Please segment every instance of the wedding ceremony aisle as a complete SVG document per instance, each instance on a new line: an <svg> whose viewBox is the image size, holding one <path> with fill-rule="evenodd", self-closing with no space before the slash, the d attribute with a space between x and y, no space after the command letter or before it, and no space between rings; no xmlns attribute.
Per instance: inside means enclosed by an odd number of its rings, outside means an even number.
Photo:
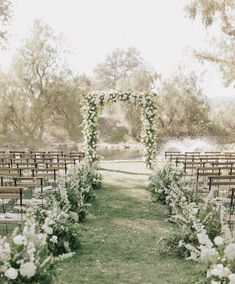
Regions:
<svg viewBox="0 0 235 284"><path fill-rule="evenodd" d="M60 264L58 268L58 284L73 283L87 283L92 284L103 283L155 283L160 284L169 283L173 284L182 283L186 284L195 283L194 275L199 268L197 264L185 260L173 255L163 255L161 241L165 237L177 230L174 225L166 221L166 207L156 203L152 203L150 199L150 194L146 189L149 173L142 164L138 163L120 164L116 163L108 163L100 165L101 172L104 177L104 185L102 189L96 192L96 199L90 209L90 213L87 217L86 221L83 225L83 235L81 241L81 248L80 252L70 259Z"/></svg>

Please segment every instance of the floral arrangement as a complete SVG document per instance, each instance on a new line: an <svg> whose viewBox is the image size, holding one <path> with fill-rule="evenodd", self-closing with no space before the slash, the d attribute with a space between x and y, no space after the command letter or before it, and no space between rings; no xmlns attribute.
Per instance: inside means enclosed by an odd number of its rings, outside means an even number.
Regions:
<svg viewBox="0 0 235 284"><path fill-rule="evenodd" d="M84 221L89 204L94 198L94 191L101 188L102 184L102 176L94 167L90 167L85 164L79 165L81 166L76 167L70 172L68 186L66 190L67 194L67 198L69 203L69 211L77 214L78 222Z"/></svg>
<svg viewBox="0 0 235 284"><path fill-rule="evenodd" d="M47 239L46 239L48 247L49 252L56 256L74 251L76 251L80 246L80 241L81 231L80 226L69 213L69 209L65 207L61 209L59 204L54 197L51 197L45 205L43 209L38 209L36 216L37 224L41 231L43 233L47 234Z"/></svg>
<svg viewBox="0 0 235 284"><path fill-rule="evenodd" d="M172 243L171 245L169 240L168 242L172 249L174 248L175 252L179 253L179 255L187 257L189 256L190 251L188 246L184 246L185 243L195 246L199 244L197 233L197 223L204 227L207 233L210 240L213 240L217 235L221 234L222 228L222 220L221 215L223 211L223 207L221 205L217 205L198 203L192 202L185 205L184 209L177 215L174 215L173 218L180 228L180 233L176 234L171 237L178 236L178 243Z"/></svg>
<svg viewBox="0 0 235 284"><path fill-rule="evenodd" d="M81 192L83 197L86 202L89 202L93 197L92 195L94 190L99 189L101 188L102 184L102 175L97 171L95 167L91 167L86 165L87 164L83 164L79 166L74 168L70 173L69 180L69 187L73 189L77 189L77 191Z"/></svg>
<svg viewBox="0 0 235 284"><path fill-rule="evenodd" d="M141 107L142 111L141 115L143 128L142 129L141 140L145 147L143 154L144 159L146 164L149 168L153 168L156 155L156 132L155 125L156 111L156 107L154 103L154 98L155 94L143 93L114 93L106 94L102 93L90 94L85 96L85 103L82 108L83 118L83 131L85 143L85 154L86 160L89 165L93 165L98 159L96 150L99 137L99 132L97 129L97 122L100 109L106 104L110 103L114 103L118 101L122 101L135 104Z"/></svg>
<svg viewBox="0 0 235 284"><path fill-rule="evenodd" d="M235 241L228 226L225 222L225 208L220 204L213 204L213 197L210 193L205 201L198 197L195 190L182 181L182 176L168 165L166 165L155 174L151 179L150 189L153 195L153 199L168 205L171 209L171 216L170 220L176 222L180 227L180 232L174 234L165 240L167 248L163 250L164 253L173 252L192 260L199 261L206 264L204 274L200 273L198 279L198 284L235 284Z"/></svg>
<svg viewBox="0 0 235 284"><path fill-rule="evenodd" d="M26 220L23 224L22 229L17 228L9 238L3 237L0 238L0 283L2 279L6 283L52 283L55 274L54 263L65 258L71 257L80 246L80 242L81 230L79 221L81 221L79 217L86 208L87 201L92 197L91 191L100 187L102 183L101 175L97 173L94 169L83 165L74 169L70 174L67 182L69 186L69 191L65 186L65 179L60 176L58 180L57 191L46 196L43 208L33 207L29 207L26 212ZM74 195L77 198L73 199Z"/></svg>
<svg viewBox="0 0 235 284"><path fill-rule="evenodd" d="M231 232L227 225L223 223L222 226L221 235L216 236L213 240L209 237L207 231L203 225L195 219L194 221L194 225L197 235L198 243L197 247L186 243L182 243L182 245L186 246L190 252L190 259L201 262L206 264L206 270L204 274L200 274L199 278L197 283L204 284L235 284L235 244L234 239Z"/></svg>
<svg viewBox="0 0 235 284"><path fill-rule="evenodd" d="M183 177L183 173L174 169L171 165L166 163L162 168L156 170L150 178L150 182L148 188L148 189L151 193L152 201L157 202L159 202L163 204L167 204L169 200L169 195L171 190L175 187L180 188L182 183Z"/></svg>
<svg viewBox="0 0 235 284"><path fill-rule="evenodd" d="M27 212L27 217L21 233L18 228L13 232L12 236L8 238L4 237L0 238L0 280L2 279L6 283L51 283L55 274L54 265L55 260L48 250L46 239L47 239L47 233L41 233L38 229L35 217L35 212L31 207Z"/></svg>

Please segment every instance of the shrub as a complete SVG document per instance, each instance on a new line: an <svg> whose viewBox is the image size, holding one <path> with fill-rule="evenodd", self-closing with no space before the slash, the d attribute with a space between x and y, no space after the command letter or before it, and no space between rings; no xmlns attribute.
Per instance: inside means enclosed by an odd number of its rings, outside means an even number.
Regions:
<svg viewBox="0 0 235 284"><path fill-rule="evenodd" d="M87 202L91 201L94 197L94 193L93 190L96 190L102 187L102 176L95 169L83 164L82 166L76 167L71 171L69 179L69 187L76 190L81 193L84 198L84 201Z"/></svg>
<svg viewBox="0 0 235 284"><path fill-rule="evenodd" d="M195 220L201 224L206 230L210 240L213 240L216 236L221 234L222 225L221 224L221 212L219 206L209 203L205 203L198 195L195 188L191 185L186 184L183 180L182 173L174 170L170 165L166 164L163 168L157 171L155 175L151 177L151 182L149 187L152 194L153 201L159 201L168 205L170 214L169 220L177 223L180 228L180 233L176 233L163 240L167 248L162 251L168 253L172 253L172 252L185 257L189 256L190 252L187 247L180 245L184 243L197 246L199 243L197 236L197 228L195 228Z"/></svg>
<svg viewBox="0 0 235 284"><path fill-rule="evenodd" d="M67 184L67 189L65 186L65 180L61 176L58 182L58 190L52 195L60 205L60 208L64 210L66 208L74 221L75 222L81 222L85 220L85 218L89 204L94 198L94 190L101 188L102 184L102 176L96 170L85 165L81 165L74 168L70 173Z"/></svg>
<svg viewBox="0 0 235 284"><path fill-rule="evenodd" d="M190 253L185 247L180 245L181 243L182 242L189 243L197 245L198 243L197 237L189 231L183 230L185 231L181 232L174 233L163 239L164 248L162 251L162 253L170 255L175 254L180 257L185 257L183 258L189 257Z"/></svg>
<svg viewBox="0 0 235 284"><path fill-rule="evenodd" d="M181 211L178 215L174 215L172 219L177 223L180 228L180 233L176 233L165 239L165 243L167 248L164 252L169 253L173 252L181 256L188 257L190 253L186 246L182 246L183 242L194 246L199 246L199 241L197 235L197 228L194 223L199 223L206 231L210 240L213 240L214 238L222 233L221 214L221 208L215 205L199 203L200 204L193 203L189 203L185 209Z"/></svg>
<svg viewBox="0 0 235 284"><path fill-rule="evenodd" d="M169 192L173 186L173 185L179 187L179 184L181 184L183 177L183 173L175 170L168 164L165 164L161 169L156 171L150 178L150 183L148 187L148 189L151 193L153 202L160 202L164 204L167 204L167 197L169 196Z"/></svg>
<svg viewBox="0 0 235 284"><path fill-rule="evenodd" d="M101 175L84 165L74 169L69 178L69 189L67 190L65 186L65 180L60 177L58 181L58 190L45 198L43 208L35 207L31 207L26 210L26 220L23 224L22 231L18 227L9 238L0 238L0 282L17 284L30 283L52 283L55 275L55 262L72 256L76 250L80 247L80 238L81 234L79 222L85 213L87 202L91 200L93 190L101 187L102 182Z"/></svg>
<svg viewBox="0 0 235 284"><path fill-rule="evenodd" d="M0 275L2 280L6 283L20 284L27 283L52 283L55 275L55 260L48 250L47 241L46 243L47 233L42 234L39 230L36 222L34 209L30 208L27 212L27 217L26 221L23 225L21 233L18 228L13 232L12 236L0 238Z"/></svg>
<svg viewBox="0 0 235 284"><path fill-rule="evenodd" d="M43 209L41 208L37 209L36 216L38 225L42 232L47 234L47 238L48 250L55 256L71 252L78 249L80 246L80 238L81 234L80 230L80 226L69 213L68 209L65 207L61 209L59 204L52 195L47 201Z"/></svg>

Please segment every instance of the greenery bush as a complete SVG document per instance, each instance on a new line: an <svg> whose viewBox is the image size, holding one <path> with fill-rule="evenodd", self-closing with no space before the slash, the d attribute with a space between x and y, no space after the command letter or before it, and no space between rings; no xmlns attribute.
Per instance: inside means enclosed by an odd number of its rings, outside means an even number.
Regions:
<svg viewBox="0 0 235 284"><path fill-rule="evenodd" d="M45 283L52 284L55 276L55 260L48 249L47 242L47 234L42 234L36 222L34 209L30 208L27 212L27 219L21 228L17 228L10 237L0 237L0 283L7 283L17 284L30 283Z"/></svg>
<svg viewBox="0 0 235 284"><path fill-rule="evenodd" d="M53 256L57 256L77 250L80 246L80 242L81 230L79 223L75 222L74 218L71 217L68 211L65 207L61 209L59 204L55 198L50 198L46 205L43 209L39 208L35 214L38 226L42 233L47 233L47 244L49 252L53 254Z"/></svg>
<svg viewBox="0 0 235 284"><path fill-rule="evenodd" d="M167 197L169 196L169 192L174 184L174 186L179 186L179 184L181 184L183 177L183 173L179 171L177 171L169 164L165 164L162 168L156 171L155 172L150 178L150 183L148 187L148 189L151 193L152 199L154 202L159 202L163 204L167 204Z"/></svg>
<svg viewBox="0 0 235 284"><path fill-rule="evenodd" d="M170 164L165 164L162 168L156 171L154 175L150 179L150 184L148 188L152 194L152 200L155 202L159 202L168 205L170 216L169 220L177 223L180 228L180 232L177 232L164 239L165 247L162 252L169 253L175 253L180 256L187 257L190 255L190 251L186 247L181 245L182 242L196 246L200 244L197 237L197 231L195 227L195 219L202 224L207 232L209 239L212 240L217 236L221 234L221 228L222 228L220 215L221 213L218 207L210 203L205 203L199 196L193 186L186 183L183 179L183 173L173 168Z"/></svg>
<svg viewBox="0 0 235 284"><path fill-rule="evenodd" d="M197 228L195 228L194 221L191 216L188 218L184 211L178 214L180 215L173 216L175 221L178 225L180 229L180 232L177 232L164 239L165 246L166 248L162 251L170 254L174 253L181 257L189 257L191 251L184 246L180 244L184 243L189 244L195 246L199 246L199 242L197 234ZM195 217L197 221L203 226L207 233L210 240L213 241L216 236L221 235L222 231L221 216L220 217L221 212L219 207L211 204L203 204L201 203L197 205L198 209L197 214L195 211Z"/></svg>

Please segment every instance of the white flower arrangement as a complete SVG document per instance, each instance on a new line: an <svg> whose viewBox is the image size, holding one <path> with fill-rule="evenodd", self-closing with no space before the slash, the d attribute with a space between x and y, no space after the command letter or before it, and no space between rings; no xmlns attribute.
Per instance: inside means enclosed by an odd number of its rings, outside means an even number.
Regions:
<svg viewBox="0 0 235 284"><path fill-rule="evenodd" d="M208 267L204 278L205 282L199 282L202 283L220 283L235 284L235 266L234 268L235 260L235 246L234 239L227 225L223 225L223 236L219 236L215 237L213 241L210 241L208 236L203 226L198 224L197 229L197 234L200 245L196 247L191 246L191 259L207 263L207 267Z"/></svg>
<svg viewBox="0 0 235 284"><path fill-rule="evenodd" d="M44 283L52 283L55 274L54 263L73 256L75 252L80 245L79 239L80 235L80 226L77 218L71 218L73 212L70 212L72 205L69 200L64 177L58 177L57 191L49 195L45 199L44 208L29 207L26 213L26 220L23 224L21 229L17 228L9 238L4 237L0 237L0 278L6 283L29 283L37 283L37 279L46 279ZM93 190L93 186L101 186L101 176L91 168L87 167L83 165L71 171L68 177L68 183L72 186L73 190L79 193L78 204L79 209L85 207L85 197Z"/></svg>
<svg viewBox="0 0 235 284"><path fill-rule="evenodd" d="M104 104L113 103L118 101L122 101L135 104L142 108L142 112L141 116L143 128L141 134L141 140L145 147L145 149L143 152L143 157L146 163L147 167L151 168L155 165L156 151L156 128L154 120L157 114L154 99L155 94L149 93L112 93L108 94L102 93L97 93L93 94L85 95L85 103L82 108L83 120L83 129L85 148L85 154L86 160L89 165L93 165L98 159L96 151L97 144L99 139L99 132L96 124L98 117L99 111L103 108Z"/></svg>
<svg viewBox="0 0 235 284"><path fill-rule="evenodd" d="M162 169L158 170L151 178L150 189L154 198L168 205L171 211L171 220L175 221L181 226L181 230L190 234L190 240L195 240L189 243L179 239L178 247L186 249L190 254L188 259L201 262L206 263L206 270L204 274L200 274L200 284L235 284L235 241L224 218L226 210L221 204L215 205L212 204L212 195L208 196L205 201L197 197L193 188L187 187L181 179L178 173L171 169L169 165L165 165ZM213 227L213 221L217 222L217 226ZM212 237L215 233L219 235ZM212 231L208 230L212 227Z"/></svg>
<svg viewBox="0 0 235 284"><path fill-rule="evenodd" d="M0 238L0 276L7 284L10 280L12 284L13 283L23 283L30 279L32 283L37 281L38 276L42 279L48 279L48 281L52 281L49 275L54 264L54 260L52 256L48 253L46 239L46 235L42 236L37 227L35 216L35 209L30 207L27 211L27 217L23 227L22 231L19 235L19 227L13 232L12 236L7 239L4 237Z"/></svg>

